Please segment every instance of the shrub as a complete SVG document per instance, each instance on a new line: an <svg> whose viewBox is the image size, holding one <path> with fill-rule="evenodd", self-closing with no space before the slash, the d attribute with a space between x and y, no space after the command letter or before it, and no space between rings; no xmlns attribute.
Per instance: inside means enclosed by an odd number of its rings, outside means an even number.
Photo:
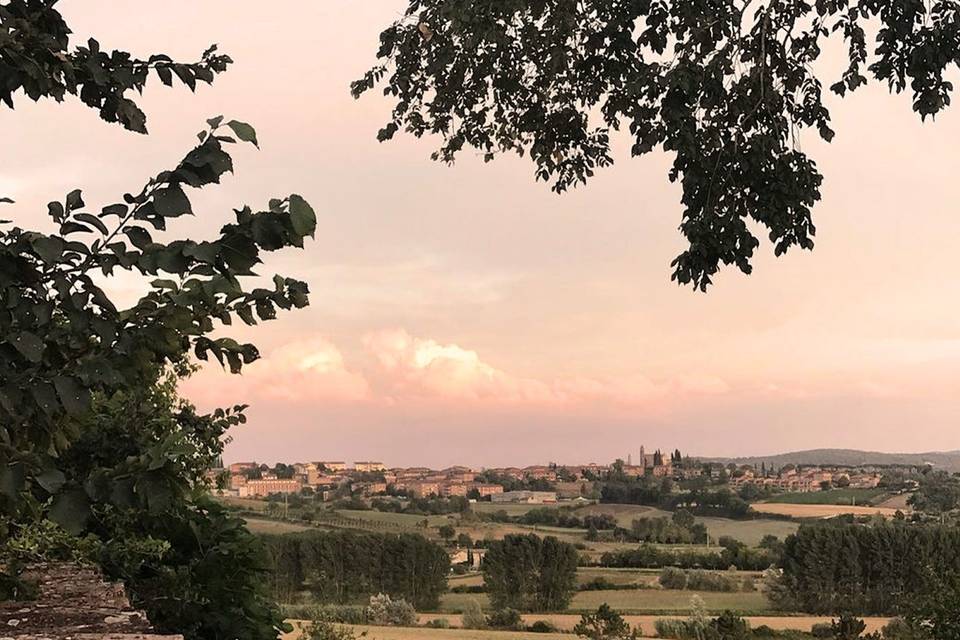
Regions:
<svg viewBox="0 0 960 640"><path fill-rule="evenodd" d="M901 618L894 618L887 623L882 629L882 637L886 640L921 640L926 637L922 631L917 629L907 621Z"/></svg>
<svg viewBox="0 0 960 640"><path fill-rule="evenodd" d="M683 570L670 567L663 570L659 577L659 582L665 589L676 589L681 590L687 588L687 573Z"/></svg>
<svg viewBox="0 0 960 640"><path fill-rule="evenodd" d="M847 614L842 614L839 619L831 622L832 637L838 640L857 640L865 630L866 626L863 620Z"/></svg>
<svg viewBox="0 0 960 640"><path fill-rule="evenodd" d="M833 638L833 629L831 623L815 623L811 630L811 635L815 638Z"/></svg>
<svg viewBox="0 0 960 640"><path fill-rule="evenodd" d="M522 621L520 613L516 609L508 608L496 611L487 617L487 626L497 629L514 630L519 630L522 626Z"/></svg>
<svg viewBox="0 0 960 640"><path fill-rule="evenodd" d="M370 598L370 603L368 607L368 617L371 624L395 626L415 626L417 619L417 615L413 606L401 598L393 601L388 594L379 594Z"/></svg>
<svg viewBox="0 0 960 640"><path fill-rule="evenodd" d="M461 626L465 629L482 629L486 627L487 621L486 617L483 613L479 603L475 600L470 600L461 615Z"/></svg>
<svg viewBox="0 0 960 640"><path fill-rule="evenodd" d="M348 627L337 625L331 622L323 620L316 620L309 624L301 631L300 640L355 640L357 637L356 633ZM365 631L362 635L366 635Z"/></svg>
<svg viewBox="0 0 960 640"><path fill-rule="evenodd" d="M658 637L665 638L669 638L675 640L684 640L687 636L687 629L685 620L661 618L654 621L654 627Z"/></svg>
<svg viewBox="0 0 960 640"><path fill-rule="evenodd" d="M746 640L750 630L748 622L731 611L727 610L711 622L711 627L716 633L718 640Z"/></svg>
<svg viewBox="0 0 960 640"><path fill-rule="evenodd" d="M574 628L573 632L579 637L591 640L636 640L640 638L642 632L639 626L631 628L621 615L604 603L593 614L583 614L580 621Z"/></svg>
<svg viewBox="0 0 960 640"><path fill-rule="evenodd" d="M553 633L557 632L556 626L545 620L537 620L530 625L527 629L529 632L540 633Z"/></svg>
<svg viewBox="0 0 960 640"><path fill-rule="evenodd" d="M451 626L449 622L446 618L438 618L436 619L432 619L423 625L428 628L447 629Z"/></svg>

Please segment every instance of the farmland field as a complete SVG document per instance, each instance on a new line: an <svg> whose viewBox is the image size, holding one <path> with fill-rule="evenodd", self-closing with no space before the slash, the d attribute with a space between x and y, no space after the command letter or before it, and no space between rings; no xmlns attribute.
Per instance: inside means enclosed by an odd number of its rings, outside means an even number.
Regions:
<svg viewBox="0 0 960 640"><path fill-rule="evenodd" d="M424 520L428 520L430 528L449 523L452 516L442 515L417 515L378 511L374 510L356 510L336 509L335 513L344 517L385 523L406 528L416 528L421 525Z"/></svg>
<svg viewBox="0 0 960 640"><path fill-rule="evenodd" d="M881 515L885 517L893 517L897 510L892 508L863 506L852 506L821 504L759 503L752 505L755 510L759 512L802 518L828 518L844 514L863 515Z"/></svg>
<svg viewBox="0 0 960 640"><path fill-rule="evenodd" d="M249 498L242 498L230 496L216 496L216 500L229 506L252 511L265 511L269 503L264 500L260 500Z"/></svg>
<svg viewBox="0 0 960 640"><path fill-rule="evenodd" d="M471 504L471 508L479 513L495 513L502 510L510 516L520 516L534 509L541 508L545 506L555 506L553 505L530 504L495 503L490 502L478 502Z"/></svg>
<svg viewBox="0 0 960 640"><path fill-rule="evenodd" d="M834 489L823 491L788 493L779 494L763 502L795 504L840 505L873 505L889 496L885 489L874 488L876 489Z"/></svg>
<svg viewBox="0 0 960 640"><path fill-rule="evenodd" d="M244 517L248 529L253 533L258 534L280 534L293 533L315 529L316 527L289 522L251 517Z"/></svg>
<svg viewBox="0 0 960 640"><path fill-rule="evenodd" d="M557 637L570 638L570 634L550 634L510 631L468 630L464 629L434 629L419 627L410 628L399 627L350 626L356 633L357 637L363 636L369 640L433 640L541 640L545 637ZM298 640L300 636L298 630L282 636L282 640Z"/></svg>
<svg viewBox="0 0 960 640"><path fill-rule="evenodd" d="M359 626L351 627L359 634L366 631L368 640L417 640L421 638L428 640L536 640L540 638L571 638L570 634L539 634L520 632L467 630L458 628L461 622L458 615L422 614L419 618L420 625L434 619L446 619L452 628L447 629ZM788 630L809 631L816 623L828 623L832 618L815 616L754 616L746 618L753 628L764 625L776 630ZM538 620L548 621L562 632L569 633L581 617L575 614L523 614L523 623L529 625ZM625 615L625 620L632 626L639 625L646 633L644 637L653 637L654 622L661 617L683 617L677 616ZM867 634L878 631L888 622L888 618L869 617L864 619ZM298 631L282 636L283 640L298 640ZM298 629L301 623L291 621Z"/></svg>
<svg viewBox="0 0 960 640"><path fill-rule="evenodd" d="M830 623L831 617L809 616L751 616L747 618L751 626L755 628L764 625L776 630L790 630L809 631L815 623ZM546 620L560 630L569 632L580 619L580 614L525 614L521 617L527 625L537 620ZM642 629L647 632L645 636L653 636L654 622L660 618L682 618L683 615L660 616L650 615L625 615L625 620L632 625L640 625ZM452 627L460 625L460 617L455 615L431 614L422 614L419 619L421 624L434 619L445 618ZM879 631L889 620L889 618L868 617L863 619L867 626L866 632ZM452 639L457 636L448 636Z"/></svg>
<svg viewBox="0 0 960 640"><path fill-rule="evenodd" d="M689 610L692 596L697 595L701 597L709 611L719 612L725 609L754 613L770 611L772 606L761 592L704 592L681 590L647 589L627 589L622 590L588 591L578 592L574 597L569 608L570 611L579 612L595 610L604 602L621 612L634 613L657 612L685 612ZM486 594L448 593L441 598L441 612L461 612L471 600L476 600L485 610L490 605Z"/></svg>

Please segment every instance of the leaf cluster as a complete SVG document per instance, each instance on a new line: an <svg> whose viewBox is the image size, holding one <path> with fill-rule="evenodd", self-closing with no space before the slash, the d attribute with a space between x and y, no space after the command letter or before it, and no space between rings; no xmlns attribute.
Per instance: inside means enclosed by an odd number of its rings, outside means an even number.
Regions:
<svg viewBox="0 0 960 640"><path fill-rule="evenodd" d="M418 137L433 133L444 140L433 158L450 163L465 148L472 147L488 161L505 152L532 158L538 180L550 181L556 193L582 183L612 162L612 133L627 130L635 157L660 148L674 158L668 177L682 186L680 230L689 245L673 262L673 280L705 291L722 265L733 265L747 274L759 242L754 229L764 228L778 256L795 246L811 250L815 231L810 211L821 196L822 176L814 161L800 148L801 131L811 129L828 142L834 137L824 88L841 97L874 80L884 83L894 92L911 91L914 109L925 119L948 107L953 86L943 75L960 60L960 10L953 0L886 2L879 0L777 0L752 5L750 0L409 0L405 15L380 33L379 63L351 85L355 97L378 86L394 105L390 120L377 134L382 142L402 130ZM848 51L848 65L836 82L820 77L814 67L829 39L842 39Z"/></svg>

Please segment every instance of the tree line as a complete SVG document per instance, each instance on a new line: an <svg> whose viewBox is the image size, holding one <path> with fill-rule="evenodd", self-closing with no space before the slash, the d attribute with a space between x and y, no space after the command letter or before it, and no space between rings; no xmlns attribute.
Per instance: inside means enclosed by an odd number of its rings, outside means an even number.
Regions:
<svg viewBox="0 0 960 640"><path fill-rule="evenodd" d="M756 518L758 515L745 500L727 489L721 489L713 491L705 489L695 489L687 491L674 492L672 486L664 486L664 482L652 482L647 479L643 479L637 482L627 482L607 483L602 487L600 500L602 503L635 504L657 507L666 510L685 509L696 515L745 519Z"/></svg>
<svg viewBox="0 0 960 640"><path fill-rule="evenodd" d="M388 534L345 531L317 531L264 536L269 558L271 587L278 600L290 602L295 594L307 591L317 602L343 604L354 603L379 593L403 598L419 609L430 609L438 606L440 595L446 591L450 564L448 555L442 547L417 534Z"/></svg>
<svg viewBox="0 0 960 640"><path fill-rule="evenodd" d="M737 541L726 538L721 538L722 549L718 552L710 551L680 551L660 548L651 544L642 544L635 549L607 552L601 555L600 566L625 568L652 568L675 567L686 569L699 569L724 570L733 566L740 570L761 571L776 563L777 558L773 551L766 549L753 549Z"/></svg>
<svg viewBox="0 0 960 640"><path fill-rule="evenodd" d="M782 574L770 595L781 607L818 614L845 611L862 614L891 615L899 613L903 605L917 594L928 592L936 575L960 575L960 531L957 527L892 521L867 525L840 523L805 525L785 542L781 560Z"/></svg>

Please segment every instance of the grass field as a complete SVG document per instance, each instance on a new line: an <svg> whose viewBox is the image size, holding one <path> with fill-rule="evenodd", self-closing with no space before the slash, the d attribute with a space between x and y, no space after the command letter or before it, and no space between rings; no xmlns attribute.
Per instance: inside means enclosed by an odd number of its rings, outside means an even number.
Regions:
<svg viewBox="0 0 960 640"><path fill-rule="evenodd" d="M685 612L689 610L692 595L700 595L709 611L718 612L727 609L752 613L760 613L770 611L772 606L761 592L704 592L680 590L645 589L628 589L624 590L590 591L578 592L574 597L569 608L571 612L582 612L596 610L601 604L606 603L621 612L632 613ZM461 612L471 600L475 600L485 609L490 606L486 594L446 593L441 600L441 612Z"/></svg>
<svg viewBox="0 0 960 640"><path fill-rule="evenodd" d="M757 503L751 506L758 512L782 515L798 518L828 518L844 514L861 515L880 515L886 517L893 517L897 510L892 508L863 506L851 506L824 504L800 504L778 503Z"/></svg>
<svg viewBox="0 0 960 640"><path fill-rule="evenodd" d="M510 516L520 516L534 509L542 508L546 505L538 504L517 504L503 503L481 502L472 503L471 508L479 513L495 513L502 510Z"/></svg>
<svg viewBox="0 0 960 640"><path fill-rule="evenodd" d="M292 533L315 529L316 527L287 522L251 517L244 517L248 529L253 533L260 534L281 534Z"/></svg>
<svg viewBox="0 0 960 640"><path fill-rule="evenodd" d="M336 513L344 517L377 522L382 522L407 528L418 528L424 520L428 521L430 527L435 527L452 522L451 517L446 515L416 515L368 510L353 510L337 509Z"/></svg>
<svg viewBox="0 0 960 640"><path fill-rule="evenodd" d="M764 502L795 504L840 505L855 505L868 506L875 505L887 498L889 494L886 490L877 488L871 489L851 489L833 489L825 491L790 493L779 494Z"/></svg>
<svg viewBox="0 0 960 640"><path fill-rule="evenodd" d="M216 499L224 504L235 507L252 511L265 511L269 503L267 501L248 498L242 498L230 496L217 496Z"/></svg>

